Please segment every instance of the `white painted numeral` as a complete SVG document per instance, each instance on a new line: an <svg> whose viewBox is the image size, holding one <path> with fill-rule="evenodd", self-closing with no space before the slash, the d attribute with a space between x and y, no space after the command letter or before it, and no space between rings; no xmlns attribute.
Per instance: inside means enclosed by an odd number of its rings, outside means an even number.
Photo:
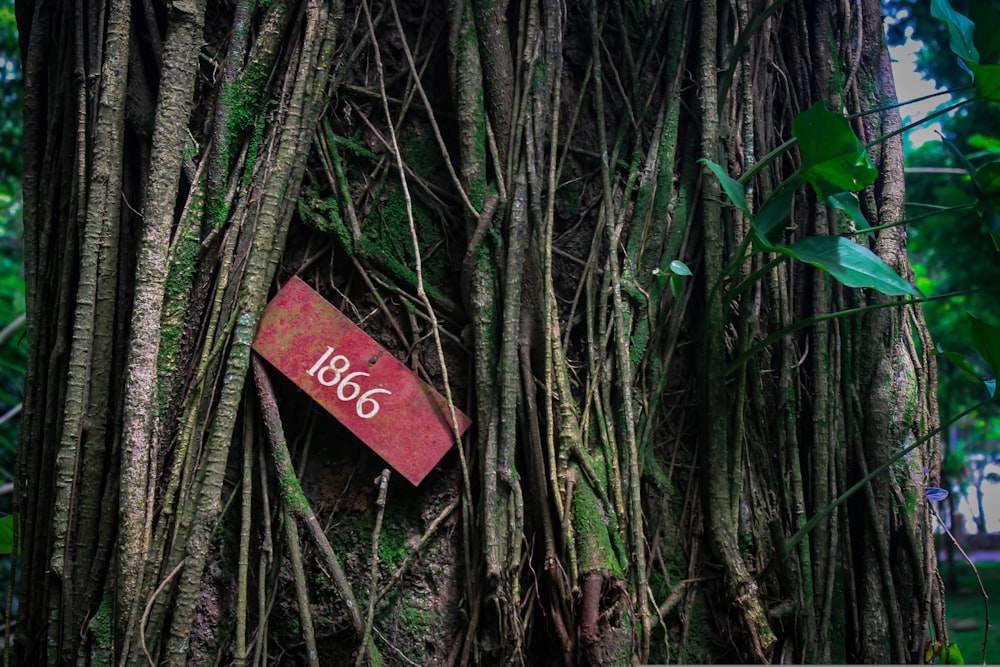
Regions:
<svg viewBox="0 0 1000 667"><path fill-rule="evenodd" d="M352 372L344 378L337 389L337 396L342 401L350 401L356 399L361 392L361 387L356 383L351 380L356 377L368 377L371 375L364 372ZM350 395L345 395L345 388L350 387Z"/></svg>
<svg viewBox="0 0 1000 667"><path fill-rule="evenodd" d="M374 417L378 413L380 406L378 402L370 396L377 393L392 394L389 390L382 388L374 388L361 395L356 405L356 411L359 417L367 419ZM367 408L363 407L366 405L371 406Z"/></svg>
<svg viewBox="0 0 1000 667"><path fill-rule="evenodd" d="M350 360L344 355L333 355L335 348L328 346L326 350L306 373L314 377L321 384L330 388L337 384L336 395L340 401L349 402L356 400L356 413L360 418L369 419L375 416L380 410L380 404L372 396L376 394L386 394L391 395L392 391L382 388L374 388L363 392L362 387L353 378L370 377L370 373L359 371L348 373L350 366Z"/></svg>
<svg viewBox="0 0 1000 667"><path fill-rule="evenodd" d="M315 376L315 374L322 366L322 365L329 357L334 351L334 348L328 346L326 352L321 356L307 373L311 376Z"/></svg>

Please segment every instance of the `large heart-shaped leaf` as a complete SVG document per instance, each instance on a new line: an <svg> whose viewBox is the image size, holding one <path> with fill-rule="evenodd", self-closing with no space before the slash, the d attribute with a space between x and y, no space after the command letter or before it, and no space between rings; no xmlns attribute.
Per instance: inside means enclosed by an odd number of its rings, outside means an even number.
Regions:
<svg viewBox="0 0 1000 667"><path fill-rule="evenodd" d="M1000 102L1000 65L982 65L974 63L970 61L965 61L965 63L973 74L976 94L976 99Z"/></svg>
<svg viewBox="0 0 1000 667"><path fill-rule="evenodd" d="M931 0L931 15L947 25L949 32L949 42L951 50L963 59L975 63L980 63L979 55L975 42L975 25L971 19L955 10L947 0Z"/></svg>
<svg viewBox="0 0 1000 667"><path fill-rule="evenodd" d="M986 65L1000 64L1000 16L994 8L991 0L970 0L968 4L968 17L975 24L974 37L974 44L980 57L979 63Z"/></svg>
<svg viewBox="0 0 1000 667"><path fill-rule="evenodd" d="M857 191L872 183L879 173L872 163L867 151L855 135L845 116L828 111L823 103L816 103L813 107L797 116L793 121L792 132L798 143L803 162L802 177L811 184L821 200L842 191Z"/></svg>
<svg viewBox="0 0 1000 667"><path fill-rule="evenodd" d="M891 296L899 296L907 294L919 297L923 295L916 287L904 280L898 275L876 255L867 248L840 236L816 236L804 238L790 246L778 247L779 251L824 270L847 287L869 287Z"/></svg>

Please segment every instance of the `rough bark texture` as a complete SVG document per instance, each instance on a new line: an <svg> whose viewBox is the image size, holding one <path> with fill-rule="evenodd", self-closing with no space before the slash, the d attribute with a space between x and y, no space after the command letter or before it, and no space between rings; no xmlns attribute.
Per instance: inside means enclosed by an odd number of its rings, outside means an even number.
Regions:
<svg viewBox="0 0 1000 667"><path fill-rule="evenodd" d="M813 267L746 252L751 227L698 158L710 158L738 177L791 137L791 120L818 101L846 115L881 107L894 98L878 2L548 2L477 0L327 4L318 0L49 3L18 4L26 73L24 207L30 360L17 476L21 582L14 664L389 664L627 664L635 662L917 661L941 621L941 594L922 488L937 479L937 439L900 460L803 535L802 526L861 478L936 426L934 360L919 310L869 290L845 288ZM385 464L273 369L252 359L251 342L267 297L298 274L475 420L474 428L419 488L380 473ZM880 179L857 194L872 226L902 219L901 145L897 137L870 149ZM785 240L850 231L850 222L803 187L794 196ZM746 183L747 205L754 212L801 163L794 148L766 164ZM908 278L904 231L891 228L855 238ZM895 111L879 111L852 121L866 145L900 126ZM804 319L875 303L891 307L795 328ZM673 259L692 267L692 277L670 275Z"/></svg>

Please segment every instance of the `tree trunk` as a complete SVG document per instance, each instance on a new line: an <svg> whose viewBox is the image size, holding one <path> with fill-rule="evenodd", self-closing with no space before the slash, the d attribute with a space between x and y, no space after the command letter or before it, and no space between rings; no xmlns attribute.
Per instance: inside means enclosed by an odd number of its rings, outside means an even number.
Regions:
<svg viewBox="0 0 1000 667"><path fill-rule="evenodd" d="M872 143L899 128L888 61L878 2L720 3L373 2L343 6L317 1L38 4L18 5L25 64L24 214L30 357L17 476L21 582L14 664L265 664L287 655L308 664L618 664L678 661L917 661L932 627L942 633L942 599L923 488L938 476L938 440L912 451L805 532L806 522L937 422L933 351L918 308L867 289L848 289L813 267L760 252L747 256L751 220L724 201L719 179L697 160L708 157L738 178L791 137L792 119L820 100L837 113L871 112L851 122L881 174L858 198L872 227L903 219L900 138ZM296 274L473 418L476 426L419 488L385 471L380 459L250 350L267 298ZM784 239L848 232L851 222L800 187ZM747 209L754 211L802 164L794 149L765 164L746 183ZM902 227L853 238L909 278ZM840 318L826 315L871 304L890 306Z"/></svg>

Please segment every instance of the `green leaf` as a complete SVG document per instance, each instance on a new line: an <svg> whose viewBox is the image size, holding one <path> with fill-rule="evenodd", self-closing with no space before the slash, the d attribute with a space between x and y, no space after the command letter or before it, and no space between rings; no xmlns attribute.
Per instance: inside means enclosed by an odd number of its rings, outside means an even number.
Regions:
<svg viewBox="0 0 1000 667"><path fill-rule="evenodd" d="M942 642L938 641L928 642L926 646L924 664L933 664L937 657L941 652Z"/></svg>
<svg viewBox="0 0 1000 667"><path fill-rule="evenodd" d="M1000 102L1000 65L981 65L967 61L965 63L973 73L976 93L976 99L991 101L996 102Z"/></svg>
<svg viewBox="0 0 1000 667"><path fill-rule="evenodd" d="M971 342L992 371L994 379L1000 374L1000 328L986 322L967 312L971 325L970 336Z"/></svg>
<svg viewBox="0 0 1000 667"><path fill-rule="evenodd" d="M971 0L968 4L969 19L975 24L974 39L974 44L980 57L979 63L989 65L1000 64L1000 18L989 0Z"/></svg>
<svg viewBox="0 0 1000 667"><path fill-rule="evenodd" d="M941 353L958 367L967 378L977 384L985 382L984 380L971 364L958 352L948 351L942 351Z"/></svg>
<svg viewBox="0 0 1000 667"><path fill-rule="evenodd" d="M767 199L754 218L752 223L758 234L770 241L772 232L784 229L790 217L792 204L795 194L795 187L790 187L786 185L785 189Z"/></svg>
<svg viewBox="0 0 1000 667"><path fill-rule="evenodd" d="M989 234L994 243L994 247L996 251L1000 252L1000 218L1000 214L994 205L977 186L976 191L982 210L980 218L983 227Z"/></svg>
<svg viewBox="0 0 1000 667"><path fill-rule="evenodd" d="M675 274L670 276L670 280L669 283L672 294L675 300L680 298L684 287L683 279L678 275Z"/></svg>
<svg viewBox="0 0 1000 667"><path fill-rule="evenodd" d="M722 166L706 158L703 158L698 161L705 164L718 178L723 189L732 202L745 214L749 217L751 214L745 198L745 189L743 184L729 176Z"/></svg>
<svg viewBox="0 0 1000 667"><path fill-rule="evenodd" d="M978 64L980 60L974 37L975 25L969 18L953 9L947 0L931 0L931 15L947 25L949 32L949 42L951 50L956 54L966 60Z"/></svg>
<svg viewBox="0 0 1000 667"><path fill-rule="evenodd" d="M683 261L674 259L676 260L671 261L669 267L671 272L676 275L690 276L693 275L690 269Z"/></svg>
<svg viewBox="0 0 1000 667"><path fill-rule="evenodd" d="M849 192L841 192L829 196L825 201L826 204L841 211L851 220L855 222L858 229L869 229L870 225L860 208L859 202L857 196Z"/></svg>
<svg viewBox="0 0 1000 667"><path fill-rule="evenodd" d="M966 664L962 654L957 643L949 642L944 652L943 661L944 664L962 665Z"/></svg>
<svg viewBox="0 0 1000 667"><path fill-rule="evenodd" d="M977 186L977 196L983 199L995 208L1000 208L1000 162L991 162L984 165L977 170L975 180Z"/></svg>
<svg viewBox="0 0 1000 667"><path fill-rule="evenodd" d="M879 173L872 163L867 151L855 135L848 120L842 115L827 110L824 104L818 102L808 110L798 115L793 121L792 132L798 143L803 162L802 177L811 184L820 198L824 199L835 193L846 191L857 191L874 182Z"/></svg>
<svg viewBox="0 0 1000 667"><path fill-rule="evenodd" d="M867 248L840 236L815 236L803 238L791 246L779 246L777 250L824 270L844 285L850 287L869 287L891 296L910 294L918 297L923 295L916 287L904 280L879 258Z"/></svg>
<svg viewBox="0 0 1000 667"><path fill-rule="evenodd" d="M666 269L662 269L658 266L652 270L652 275L657 276L692 276L693 274L690 269L683 261L675 259L671 261Z"/></svg>
<svg viewBox="0 0 1000 667"><path fill-rule="evenodd" d="M12 554L13 548L14 526L14 515L0 516L0 555L8 555Z"/></svg>
<svg viewBox="0 0 1000 667"><path fill-rule="evenodd" d="M956 643L950 641L946 647L942 641L927 642L924 664L965 664L964 659Z"/></svg>
<svg viewBox="0 0 1000 667"><path fill-rule="evenodd" d="M942 141L949 150L962 166L970 175L975 186L978 187L976 179L976 169L965 155L958 149L956 145L945 136L941 135Z"/></svg>
<svg viewBox="0 0 1000 667"><path fill-rule="evenodd" d="M955 642L949 642L946 647L942 641L935 641L931 642L927 642L927 647L924 653L924 665L964 665L965 661L960 650Z"/></svg>

